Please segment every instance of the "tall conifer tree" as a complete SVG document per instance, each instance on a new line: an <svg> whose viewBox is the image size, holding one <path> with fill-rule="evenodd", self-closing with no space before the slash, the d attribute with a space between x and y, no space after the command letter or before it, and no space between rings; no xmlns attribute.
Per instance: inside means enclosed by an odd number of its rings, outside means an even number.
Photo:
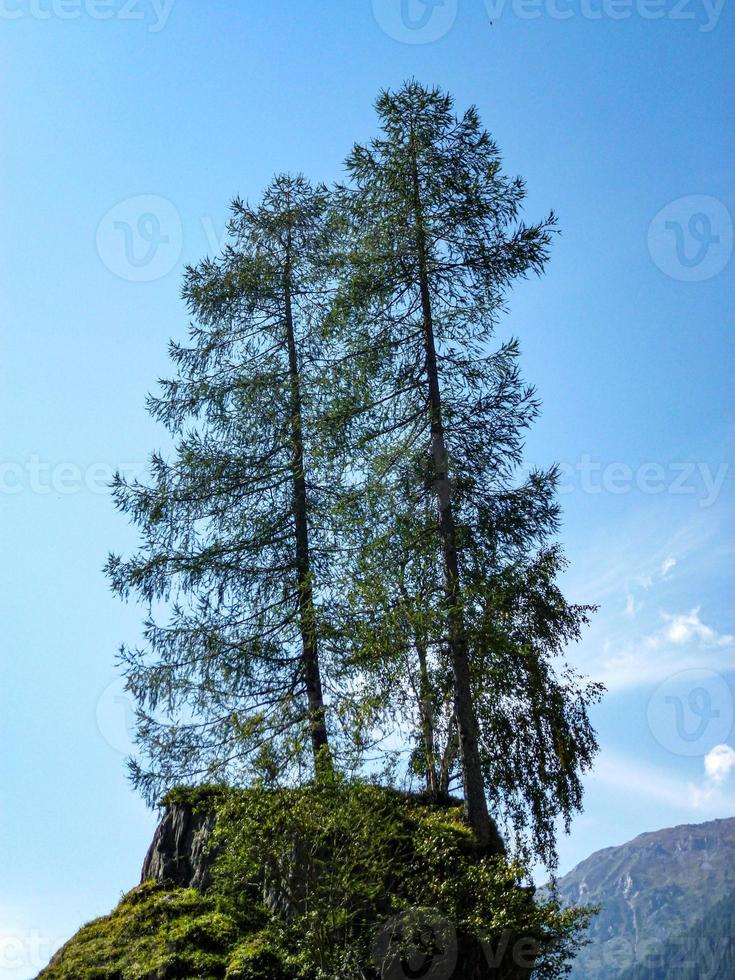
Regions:
<svg viewBox="0 0 735 980"><path fill-rule="evenodd" d="M353 355L345 362L343 420L347 453L365 478L365 492L356 512L367 531L364 548L355 540L365 623L370 624L370 590L379 597L375 607L389 610L394 638L400 631L416 655L422 738L427 753L435 733L437 688L427 668L433 650L439 676L450 678L451 704L443 766L428 765L429 780L444 783L456 731L468 819L482 841L493 833L486 800L499 789L494 724L508 707L496 693L522 690L530 672L513 674L503 689L497 673L517 671L520 661L499 657L504 575L523 579L535 549L544 546L558 526L554 471L533 470L518 486L513 482L522 458L524 432L539 412L534 392L522 382L517 365L518 345L513 339L491 352L487 347L513 280L544 271L554 223L553 214L541 223L526 226L518 217L525 191L522 181L503 176L498 150L473 109L457 118L451 97L411 81L397 92L383 92L377 103L382 133L367 146L356 145L346 165L352 182L340 192L349 230L343 289L336 316ZM546 716L534 732L544 734L542 753L556 742L560 755L571 743L577 750L560 763L565 775L559 782L578 804L578 769L588 765L595 746L585 709L595 690L578 693L579 724L568 739L565 695L577 696L576 689L561 693L555 714ZM539 664L533 697L537 705L552 677L533 642L522 649ZM587 612L569 608L566 638L574 637ZM502 746L515 750L528 733L521 724ZM512 787L531 807L539 802L527 796L529 778ZM547 781L542 796L546 803L554 789ZM378 639L374 622L366 633Z"/></svg>
<svg viewBox="0 0 735 980"><path fill-rule="evenodd" d="M171 617L162 624L152 614L145 627L145 647L121 651L129 688L139 704L139 743L148 764L134 763L133 776L150 800L173 781L219 778L240 779L257 758L262 770L276 772L303 758L304 743L309 743L315 768L331 765L321 659L319 594L327 575L328 549L321 518L325 485L334 486L314 436L317 415L323 410L321 325L329 284L322 258L328 250L328 194L300 177L281 176L275 179L256 208L235 200L229 229L231 240L221 256L187 270L184 295L193 318L190 344L170 346L178 376L161 384L161 395L149 398L149 410L177 439L171 461L154 454L149 484L115 479L115 502L141 528L141 550L127 561L112 555L107 568L114 590L124 597L134 594L152 607L165 602Z"/></svg>

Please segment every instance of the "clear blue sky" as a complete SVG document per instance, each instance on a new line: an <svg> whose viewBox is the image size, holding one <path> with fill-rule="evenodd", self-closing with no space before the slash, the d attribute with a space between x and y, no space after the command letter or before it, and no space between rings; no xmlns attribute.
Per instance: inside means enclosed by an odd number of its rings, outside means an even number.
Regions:
<svg viewBox="0 0 735 980"><path fill-rule="evenodd" d="M373 101L379 89L412 77L450 89L461 109L473 101L502 148L508 170L527 177L531 218L555 208L562 229L547 276L516 291L504 329L521 335L526 376L538 385L546 410L527 447L531 462L561 461L566 473L564 539L572 564L566 583L573 597L602 605L576 660L611 687L596 717L604 752L588 784L587 807L562 845L563 871L593 850L662 826L734 814L735 781L727 748L732 734L734 655L732 503L733 261L733 9L713 0L447 0L437 8L398 0L273 0L267 3L124 0L0 0L2 357L0 361L0 605L3 638L0 703L0 975L24 980L36 972L53 943L111 906L135 881L155 820L127 786L125 706L114 683L116 646L136 636L140 614L111 598L100 570L107 551L129 549L133 536L101 488L109 469L137 467L164 438L144 414L144 395L167 369L166 340L187 327L179 295L181 266L216 249L232 195L255 198L273 171L292 168L331 181L351 143L374 132Z"/></svg>

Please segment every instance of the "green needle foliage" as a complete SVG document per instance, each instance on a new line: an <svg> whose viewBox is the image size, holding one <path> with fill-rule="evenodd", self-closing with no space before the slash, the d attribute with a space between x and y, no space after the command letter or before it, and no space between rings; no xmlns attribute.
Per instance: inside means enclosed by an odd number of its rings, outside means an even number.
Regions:
<svg viewBox="0 0 735 980"><path fill-rule="evenodd" d="M328 298L328 276L322 259L328 240L328 198L323 188L313 189L302 177L276 177L257 209L235 200L229 229L231 240L221 256L187 270L184 295L193 318L190 346L171 345L171 356L179 372L149 402L149 412L177 438L172 462L154 454L150 485L115 478L115 503L141 528L141 550L127 561L112 555L106 568L115 591L124 597L133 594L151 606L143 648L122 650L128 686L139 704L138 739L148 764L133 763L133 779L152 803L175 782L223 779L238 781L255 770L272 776L304 766L309 747L316 767L330 765L319 639L330 561L330 540L323 514L335 484L326 455L314 439L316 419L325 409L320 326ZM164 603L170 617L161 624L152 613Z"/></svg>
<svg viewBox="0 0 735 980"><path fill-rule="evenodd" d="M568 603L557 584L565 560L555 540L559 525L556 468L523 471L524 436L539 414L537 395L520 377L518 341L493 339L509 290L519 279L544 272L554 229L554 214L533 225L520 220L525 185L503 174L498 150L473 108L457 117L450 96L411 82L379 99L380 137L353 150L347 162L349 182L331 193L298 177L276 177L257 208L234 202L230 243L219 257L187 270L184 293L193 321L189 345L170 348L177 374L148 405L176 440L172 460L154 454L149 484L115 479L115 501L141 530L141 549L130 559L111 556L107 570L116 593L140 599L150 607L142 648L121 651L128 687L137 700L140 760L132 764L133 779L151 803L174 783L329 782L337 768L365 765L371 747L384 762L400 744L410 748L409 772L439 801L461 784L468 822L480 846L492 844L499 824L523 858L555 863L555 827L582 807L581 777L598 749L587 711L602 689L582 681L563 661L565 647L579 638L591 608Z"/></svg>
<svg viewBox="0 0 735 980"><path fill-rule="evenodd" d="M597 746L586 712L600 689L584 686L567 670L557 679L550 660L581 631L589 609L568 605L553 582L563 560L550 541L559 527L555 468L520 476L524 435L540 411L533 391L520 378L517 340L489 347L509 287L518 279L544 270L555 218L528 226L518 219L525 186L503 175L497 149L473 108L457 118L451 97L413 82L377 101L382 134L366 146L356 146L347 162L351 183L339 192L346 227L341 294L331 321L350 354L337 367L344 454L363 482L343 512L354 555L353 590L346 607L348 619L360 621L350 662L357 676L374 670L388 713L404 715L407 699L416 707L419 764L432 790L445 793L459 759L469 822L482 842L492 833L487 800L496 815L510 819L521 844L530 825L533 850L553 864L554 819L567 817L581 804L580 772L589 766Z"/></svg>

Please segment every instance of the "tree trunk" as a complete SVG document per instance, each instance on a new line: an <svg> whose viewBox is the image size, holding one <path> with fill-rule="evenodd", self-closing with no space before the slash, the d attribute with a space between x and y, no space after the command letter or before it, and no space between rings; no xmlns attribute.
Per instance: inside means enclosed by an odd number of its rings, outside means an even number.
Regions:
<svg viewBox="0 0 735 980"><path fill-rule="evenodd" d="M290 414L292 449L291 468L293 488L293 509L296 537L296 563L299 611L299 625L302 642L302 658L309 715L310 734L317 776L326 767L331 768L325 710L318 652L316 621L310 560L307 501L305 476L300 377L294 330L290 261L290 254L286 268L284 288L285 318L289 363L290 390L291 394Z"/></svg>
<svg viewBox="0 0 735 980"><path fill-rule="evenodd" d="M425 367L431 416L431 448L434 470L434 486L438 507L439 529L443 552L445 591L448 612L449 644L454 681L455 709L462 765L467 819L481 843L486 844L492 836L479 751L477 724L473 704L467 642L461 594L455 520L453 515L451 486L448 473L448 459L443 422L441 394L436 354L432 307L427 264L427 250L421 199L416 150L411 146L414 212L424 339Z"/></svg>
<svg viewBox="0 0 735 980"><path fill-rule="evenodd" d="M457 730L456 716L452 715L449 726L447 740L440 764L438 789L440 796L445 797L449 795L451 771L457 756L459 749Z"/></svg>
<svg viewBox="0 0 735 980"><path fill-rule="evenodd" d="M427 788L432 796L436 797L439 792L439 785L437 768L434 718L431 682L429 677L426 646L422 641L416 640L416 647L419 666L419 706L426 764Z"/></svg>

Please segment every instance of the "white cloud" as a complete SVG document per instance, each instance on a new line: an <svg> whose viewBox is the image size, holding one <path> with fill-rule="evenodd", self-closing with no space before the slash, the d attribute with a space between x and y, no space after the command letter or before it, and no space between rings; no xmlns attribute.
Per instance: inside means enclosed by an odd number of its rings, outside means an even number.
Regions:
<svg viewBox="0 0 735 980"><path fill-rule="evenodd" d="M672 557L668 557L662 562L660 572L662 578L665 578L669 573L677 564L676 559Z"/></svg>
<svg viewBox="0 0 735 980"><path fill-rule="evenodd" d="M635 617L644 604L641 602L637 602L634 596L629 592L626 596L626 602L625 611L626 615L632 618Z"/></svg>
<svg viewBox="0 0 735 980"><path fill-rule="evenodd" d="M724 783L735 769L735 749L725 744L721 744L716 746L705 756L704 763L706 775L715 784L720 785Z"/></svg>
<svg viewBox="0 0 735 980"><path fill-rule="evenodd" d="M661 613L669 625L664 629L663 636L667 641L677 645L686 644L698 639L706 646L728 646L735 643L735 637L728 634L720 634L701 620L700 615L700 607L697 607L687 614L671 615L667 613Z"/></svg>
<svg viewBox="0 0 735 980"><path fill-rule="evenodd" d="M604 657L600 657L598 647L594 660L588 659L579 666L595 678L604 682L610 691L619 691L657 683L674 674L687 670L701 668L726 673L735 669L735 635L720 633L702 621L699 606L687 613L677 614L661 613L663 625L656 630L635 640L626 638L617 644L607 642L603 647ZM633 599L626 609L629 616L634 616L638 608Z"/></svg>

